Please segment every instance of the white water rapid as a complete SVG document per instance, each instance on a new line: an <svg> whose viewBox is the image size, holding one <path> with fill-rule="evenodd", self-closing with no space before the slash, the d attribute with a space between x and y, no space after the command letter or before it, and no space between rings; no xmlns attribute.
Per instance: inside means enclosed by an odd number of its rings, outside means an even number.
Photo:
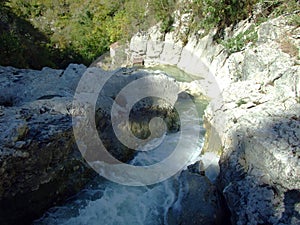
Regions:
<svg viewBox="0 0 300 225"><path fill-rule="evenodd" d="M43 217L33 223L36 225L48 224L55 225L111 225L120 225L124 224L133 225L155 225L168 224L168 216L171 208L173 213L181 210L181 200L183 193L188 191L188 187L180 177L180 172L174 176L160 183L148 186L134 187L120 185L98 177L85 189L75 196L70 199L65 205L52 208L45 213ZM139 166L152 164L160 161L171 154L177 142L179 133L166 134L162 143L154 150L138 152L135 157L130 163ZM205 132L202 126L202 115L199 115L201 124L194 123L196 120L190 116L189 108L183 109L187 119L185 122L189 124L191 129L195 129L200 127L201 132L199 141L190 146L194 153L191 159L190 165L199 160ZM154 139L143 148L150 149L160 140ZM205 104L200 102L197 107L201 108L205 108ZM182 149L182 155L186 151Z"/></svg>

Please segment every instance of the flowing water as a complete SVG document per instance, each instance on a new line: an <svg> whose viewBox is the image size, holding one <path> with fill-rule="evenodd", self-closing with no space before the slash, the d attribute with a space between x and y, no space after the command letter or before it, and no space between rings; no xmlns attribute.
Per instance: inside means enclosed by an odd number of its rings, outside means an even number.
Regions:
<svg viewBox="0 0 300 225"><path fill-rule="evenodd" d="M180 171L176 175L162 182L148 186L135 187L120 185L98 177L87 187L78 194L70 199L65 205L52 208L40 219L34 222L34 224L44 224L95 225L103 224L108 225L118 225L123 224L136 225L153 225L168 224L168 214L171 208L173 212L180 211L182 194L188 188L180 177ZM179 138L179 133L172 133L164 136L164 140L156 149L149 151L140 151L130 163L133 165L147 165L155 163L167 157L173 150ZM198 160L204 140L204 130L201 123L197 123L195 119L190 116L189 107L186 108L182 103L188 122L191 128L200 129L200 138L198 142L190 146L194 153L191 157L191 164ZM143 148L147 149L157 145L158 139L154 139ZM199 109L204 109L206 103L201 101L196 101ZM185 152L183 148L182 155ZM180 75L182 79L182 71ZM203 115L199 115L201 119ZM174 67L171 71L174 72Z"/></svg>

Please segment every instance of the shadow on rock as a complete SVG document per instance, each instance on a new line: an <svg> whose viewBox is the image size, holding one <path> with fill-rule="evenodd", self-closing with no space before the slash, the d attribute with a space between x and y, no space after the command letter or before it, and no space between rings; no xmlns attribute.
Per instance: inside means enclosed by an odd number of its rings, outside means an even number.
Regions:
<svg viewBox="0 0 300 225"><path fill-rule="evenodd" d="M225 146L223 154L220 161L220 175L218 179L219 188L223 193L231 213L231 219L233 224L272 224L282 225L284 224L295 225L300 223L300 182L299 178L300 172L299 168L300 150L299 143L300 139L300 118L296 110L295 113L283 113L277 117L267 118L264 122L256 127L239 127L230 138L230 145Z"/></svg>

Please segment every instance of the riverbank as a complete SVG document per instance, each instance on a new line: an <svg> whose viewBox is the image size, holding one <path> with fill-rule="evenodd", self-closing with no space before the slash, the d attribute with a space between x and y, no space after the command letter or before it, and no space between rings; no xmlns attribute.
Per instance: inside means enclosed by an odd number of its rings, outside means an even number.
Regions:
<svg viewBox="0 0 300 225"><path fill-rule="evenodd" d="M149 129L149 120L153 117L158 116L165 120L167 140L165 144L160 148L160 152L150 151L151 155L140 156L140 161L136 160L138 165L148 161L150 165L154 163L150 159L160 162L165 157L170 155L176 146L176 137L180 135L179 129L188 130L194 135L183 138L185 150L177 151L180 156L175 157L175 161L169 161L178 168L171 175L181 170L187 162L182 160L189 160L193 155L198 159L203 141L204 131L201 127L200 118L194 114L203 114L207 103L201 96L191 96L183 90L193 83L185 74L180 72L181 82L177 81L162 71L141 70L121 68L114 71L105 71L99 68L87 68L82 65L71 64L66 70L57 70L46 68L40 71L19 69L8 67L1 67L0 102L1 106L0 125L3 131L0 136L1 142L1 180L0 184L1 196L1 224L31 224L32 220L40 217L49 207L58 206L82 190L93 179L97 180L100 192L105 186L104 178L98 177L90 166L97 170L93 163L104 159L96 145L99 136L108 152L121 164L133 159L136 154L134 150L127 147L118 141L113 129L111 115L121 116L132 99L136 98L139 92L130 95L118 96L123 88L128 84L150 77L147 81L148 85L143 87L141 94L145 92L145 87L150 88L150 93L162 92L164 98L171 94L165 89L161 88L165 81L170 84L174 93L166 100L173 99L173 104L178 100L183 102L182 110L186 113L179 125L178 116L169 105L159 100L155 100L151 95L132 107L130 117L131 131L139 138L148 138L149 130L156 131L158 122L151 121ZM182 198L190 194L188 187L189 181L195 186L204 185L203 192L193 193L193 196L210 196L211 205L207 209L206 213L199 214L197 218L202 218L207 221L215 221L215 210L220 206L217 202L216 189L209 179L186 173L187 183L181 184L183 181L176 179L151 187L142 187L137 193L144 189L146 197L159 195L169 194L170 199L166 203L161 212L162 222L172 216L175 220L180 216L175 213L177 209L170 209L176 201L179 206ZM93 116L98 130L96 134L88 132L89 125L93 119L89 117L92 96L80 105L74 104L75 88L77 95L85 96L93 92L91 88L94 84L101 85L101 79L110 78L103 87L97 99ZM98 82L86 82L82 89L78 88L78 84L85 76L93 78ZM195 207L180 210L186 214L195 213ZM212 168L209 178L214 181L218 174ZM110 182L116 193L125 189ZM112 106L115 101L118 105L117 112L111 114ZM121 167L121 176L125 181L129 178ZM128 188L128 193L123 193L124 201L134 188ZM208 204L203 202L197 206L204 208ZM111 174L109 167L100 174L106 173ZM168 164L161 168L168 172ZM152 203L159 209L159 201ZM112 204L111 207L121 210L118 206ZM212 164L207 161L204 166L208 167ZM40 222L47 224L48 220L44 219ZM185 217L181 217L180 221L187 221ZM189 106L188 102L192 103L194 110ZM196 141L192 141L189 137L195 137ZM93 217L93 212L88 212L89 216ZM69 214L65 211L64 215L68 218ZM196 185L195 180L202 181ZM25 207L29 203L33 207ZM121 125L121 130L127 127ZM80 205L76 210L84 207ZM200 173L196 168L195 173ZM93 222L98 224L98 219ZM137 204L133 200L132 205ZM140 202L141 206L146 202ZM188 100L192 97L194 101Z"/></svg>
<svg viewBox="0 0 300 225"><path fill-rule="evenodd" d="M167 64L176 66L192 74L202 76L204 79L197 83L196 89L201 90L204 95L210 97L211 101L205 112L205 126L207 130L206 141L204 152L216 152L221 154L219 183L218 188L223 193L232 215L231 219L233 224L299 224L299 219L300 185L299 180L300 174L299 145L300 121L299 117L300 111L299 97L300 83L299 48L299 27L293 25L289 22L293 14L289 14L270 20L259 25L255 30L257 34L257 40L249 43L240 51L230 54L220 45L213 41L214 31L200 40L192 36L185 46L177 37L175 32L167 34L163 39L158 29L154 27L147 33L134 35L130 44L130 59L137 57L143 57L146 66L152 66L158 64ZM228 28L227 33L231 37L237 37L254 26L246 20L234 27Z"/></svg>

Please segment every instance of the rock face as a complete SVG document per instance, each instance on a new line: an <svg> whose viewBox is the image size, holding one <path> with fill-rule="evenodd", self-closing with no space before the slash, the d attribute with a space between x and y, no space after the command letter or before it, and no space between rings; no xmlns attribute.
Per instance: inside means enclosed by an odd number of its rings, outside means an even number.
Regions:
<svg viewBox="0 0 300 225"><path fill-rule="evenodd" d="M95 175L84 161L76 147L75 141L72 134L72 124L69 110L72 106L72 95L79 80L86 67L72 65L65 71L46 68L41 71L23 70L1 67L0 99L1 110L0 123L1 130L0 137L0 178L0 215L0 224L28 224L48 207L65 199L78 191Z"/></svg>
<svg viewBox="0 0 300 225"><path fill-rule="evenodd" d="M221 107L215 108L212 101L211 107L206 114L207 121L214 127L221 141L222 155L220 162L221 170L219 178L219 183L232 214L232 223L237 224L300 224L299 216L300 190L299 178L300 174L300 145L299 133L300 123L299 116L300 112L299 91L300 68L295 57L284 52L280 43L283 37L290 39L299 46L299 39L293 39L293 32L299 32L299 28L292 27L287 24L286 19L282 17L262 24L258 30L258 41L256 45L238 53L232 54L224 65L230 68L229 73L233 82L223 92L223 103Z"/></svg>
<svg viewBox="0 0 300 225"><path fill-rule="evenodd" d="M168 34L163 42L156 31L150 30L150 34L137 36L131 40L132 54L140 54L144 57L146 65L161 64L167 64L174 65L188 72L203 78L196 82L198 89L212 99L205 113L205 121L207 132L204 151L210 151L221 153L220 166L220 174L218 178L218 188L223 194L231 213L232 224L300 224L300 122L300 76L299 55L295 54L295 48L299 50L300 43L299 36L300 28L289 24L290 15L285 15L261 24L257 29L258 39L256 43L249 43L242 51L228 55L223 47L214 43L212 39L213 33L199 40L192 36L185 46L176 42L176 34ZM233 31L234 35L250 26L244 22L238 25Z"/></svg>
<svg viewBox="0 0 300 225"><path fill-rule="evenodd" d="M106 72L98 68L87 68L81 65L71 65L65 70L56 70L45 68L41 71L24 70L7 67L0 67L0 184L0 224L29 224L33 219L37 218L48 208L63 201L83 188L85 184L93 178L96 174L87 164L78 150L72 127L72 115L79 113L81 109L72 106L75 91L79 81L86 72L91 76L111 76L111 78L101 91L96 106L96 119L99 135L111 154L119 160L125 162L132 158L135 151L124 146L116 140L111 126L110 113L113 101L120 90L133 80L146 76L145 72L122 69L110 72ZM152 106L153 99L145 99L133 107L131 119L133 132L142 137L146 136L149 131L147 118L143 117L140 112L142 107L153 115L163 115L170 120L167 124L170 132L178 130L176 115L169 108L162 105ZM125 107L128 96L116 100L120 108ZM161 78L165 75L157 75L157 79Z"/></svg>

